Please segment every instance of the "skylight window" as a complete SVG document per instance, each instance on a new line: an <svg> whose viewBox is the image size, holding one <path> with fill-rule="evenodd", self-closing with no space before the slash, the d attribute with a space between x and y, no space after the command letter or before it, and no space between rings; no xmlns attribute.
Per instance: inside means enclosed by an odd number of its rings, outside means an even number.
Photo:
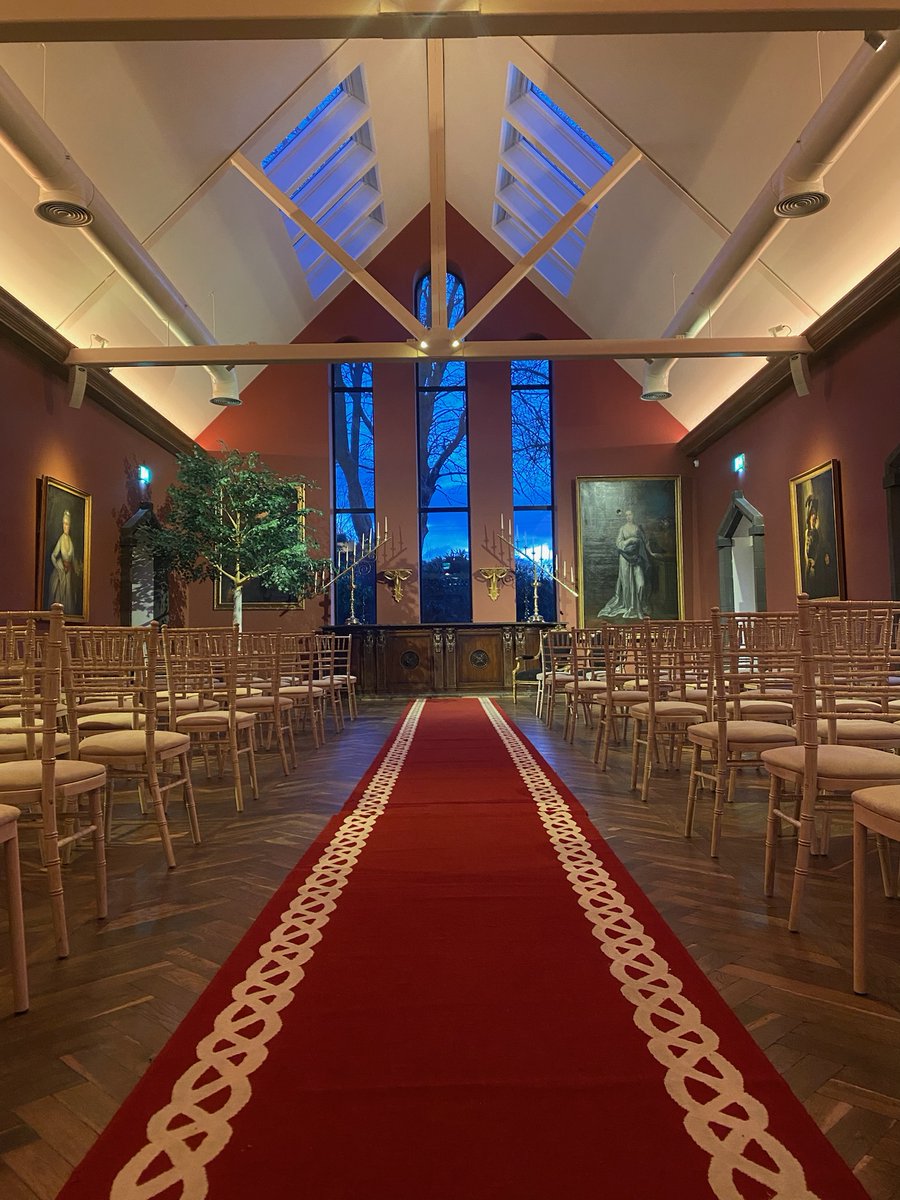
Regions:
<svg viewBox="0 0 900 1200"><path fill-rule="evenodd" d="M369 110L361 66L319 101L309 113L261 160L261 167L274 184L352 256L359 257L386 228ZM342 268L291 220L284 217L285 227L313 297L318 298L342 273Z"/></svg>
<svg viewBox="0 0 900 1200"><path fill-rule="evenodd" d="M501 139L500 158L492 227L521 255L531 248L613 165L613 157L549 96L516 68L511 66ZM536 269L564 296L569 292L596 213L596 205L578 221L536 265Z"/></svg>

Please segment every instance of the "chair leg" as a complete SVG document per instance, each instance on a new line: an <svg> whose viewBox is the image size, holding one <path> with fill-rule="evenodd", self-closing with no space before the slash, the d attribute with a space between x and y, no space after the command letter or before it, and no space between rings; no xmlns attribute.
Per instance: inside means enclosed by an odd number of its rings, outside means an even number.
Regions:
<svg viewBox="0 0 900 1200"><path fill-rule="evenodd" d="M29 1001L22 892L18 834L14 821L4 840L4 853L7 895L7 904L11 955L14 1012L25 1013L29 1007Z"/></svg>
<svg viewBox="0 0 900 1200"><path fill-rule="evenodd" d="M49 833L42 834L43 856L47 875L52 918L56 943L57 956L62 959L69 955L69 944L64 903L59 844L59 837L54 815L53 825Z"/></svg>
<svg viewBox="0 0 900 1200"><path fill-rule="evenodd" d="M792 932L797 932L800 906L803 898L814 836L814 808L816 797L808 781L804 779L804 788L797 847L797 856L794 872L791 902L788 923L788 929Z"/></svg>
<svg viewBox="0 0 900 1200"><path fill-rule="evenodd" d="M684 836L688 838L692 837L695 808L701 762L702 748L700 743L694 743L692 754L684 829Z"/></svg>
<svg viewBox="0 0 900 1200"><path fill-rule="evenodd" d="M765 896L772 896L774 892L774 886L777 844L779 831L778 826L779 818L776 811L780 806L782 787L782 782L779 777L773 775L770 782L765 847L764 890Z"/></svg>
<svg viewBox="0 0 900 1200"><path fill-rule="evenodd" d="M188 817L192 843L197 846L201 841L198 818L190 770L190 755L188 750L178 756L181 767L184 802Z"/></svg>
<svg viewBox="0 0 900 1200"><path fill-rule="evenodd" d="M105 789L97 789L89 794L88 800L91 822L94 828L93 837L93 844L95 860L95 869L97 916L102 919L108 917L108 902L106 848L103 796Z"/></svg>
<svg viewBox="0 0 900 1200"><path fill-rule="evenodd" d="M724 812L725 803L730 799L733 774L729 769L727 755L718 754L716 765L716 782L710 850L710 855L713 859L718 857L722 823Z"/></svg>
<svg viewBox="0 0 900 1200"><path fill-rule="evenodd" d="M244 803L239 751L237 741L240 732L235 730L229 738L229 749L233 779L233 783L236 811L240 813L244 811ZM252 756L254 745L252 727L248 731L248 742L249 752Z"/></svg>
<svg viewBox="0 0 900 1200"><path fill-rule="evenodd" d="M867 831L865 825L858 821L854 821L853 830L853 989L856 994L866 994L865 937L866 877Z"/></svg>
<svg viewBox="0 0 900 1200"><path fill-rule="evenodd" d="M163 849L167 864L170 869L176 866L173 847L162 795L155 768L151 763L149 782L152 808L157 824Z"/></svg>

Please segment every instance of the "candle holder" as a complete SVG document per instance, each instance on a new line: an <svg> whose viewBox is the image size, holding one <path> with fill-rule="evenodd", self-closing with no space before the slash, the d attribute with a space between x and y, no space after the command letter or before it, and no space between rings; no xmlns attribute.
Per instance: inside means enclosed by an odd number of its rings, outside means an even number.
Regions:
<svg viewBox="0 0 900 1200"><path fill-rule="evenodd" d="M491 600L495 601L499 598L500 590L500 585L505 581L509 574L509 569L504 567L501 568L495 567L479 569L477 573L488 585L488 594Z"/></svg>
<svg viewBox="0 0 900 1200"><path fill-rule="evenodd" d="M321 569L315 572L313 586L308 596L326 594L341 579L346 577L349 585L349 613L344 623L350 625L357 625L365 623L356 614L356 594L359 575L376 568L378 552L390 542L393 547L393 532L389 535L386 519L383 530L380 521L357 542L343 541L338 543L334 562L326 561Z"/></svg>
<svg viewBox="0 0 900 1200"><path fill-rule="evenodd" d="M389 585L394 601L399 604L402 598L403 592L403 585L409 579L412 574L412 569L396 568L382 573L383 580Z"/></svg>

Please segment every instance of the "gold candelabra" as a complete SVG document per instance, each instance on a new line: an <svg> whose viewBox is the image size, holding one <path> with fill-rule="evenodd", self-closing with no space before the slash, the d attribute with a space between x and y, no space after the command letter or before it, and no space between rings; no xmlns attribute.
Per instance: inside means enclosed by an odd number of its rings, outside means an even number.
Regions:
<svg viewBox="0 0 900 1200"><path fill-rule="evenodd" d="M552 570L549 564L549 558L545 559L539 555L537 544L530 546L518 543L515 539L511 519L507 519L501 513L500 520L499 536L496 532L492 535L491 548L496 554L498 535L501 555L506 547L511 552L514 565L516 557L523 559L530 564L532 572L532 613L525 619L530 623L544 623L539 611L538 597L540 584L543 580L554 582L568 591L574 598L578 596L573 567L563 560L560 567L559 556L554 557Z"/></svg>
<svg viewBox="0 0 900 1200"><path fill-rule="evenodd" d="M389 535L387 518L382 526L381 522L376 523L375 529L367 531L357 542L342 541L338 543L334 561L325 563L314 575L312 595L324 594L343 577L347 577L349 584L349 614L344 624L354 625L362 623L356 614L357 571L370 560L375 565L379 551L389 542L393 543L393 533Z"/></svg>

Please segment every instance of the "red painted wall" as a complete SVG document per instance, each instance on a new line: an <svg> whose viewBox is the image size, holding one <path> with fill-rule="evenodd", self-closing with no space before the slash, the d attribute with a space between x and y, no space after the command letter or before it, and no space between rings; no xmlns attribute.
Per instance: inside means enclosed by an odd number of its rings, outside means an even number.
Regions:
<svg viewBox="0 0 900 1200"><path fill-rule="evenodd" d="M696 541L699 579L698 612L718 603L717 531L729 508L732 491L737 487L764 516L767 606L771 610L794 608L796 596L788 480L832 458L839 460L843 497L843 521L848 597L855 599L883 599L890 596L888 537L885 494L882 482L886 463L900 442L900 313L897 304L878 321L842 345L840 354L823 355L813 366L811 395L801 398L788 386L779 396L701 455L696 472ZM741 480L732 472L733 457L740 452L745 452L748 464Z"/></svg>
<svg viewBox="0 0 900 1200"><path fill-rule="evenodd" d="M3 552L0 556L0 609L27 609L36 605L37 528L41 476L48 475L92 496L92 521L89 618L92 623L119 623L118 567L118 530L144 499L161 501L176 471L173 456L93 402L87 395L80 410L69 408L67 382L32 353L11 340L0 339L0 445L3 455L3 469L0 473L0 508L4 514ZM154 481L143 489L136 482L136 466L141 463L151 466Z"/></svg>
<svg viewBox="0 0 900 1200"><path fill-rule="evenodd" d="M558 514L557 545L560 559L574 561L574 481L578 475L681 474L685 459L673 448L686 430L659 405L641 402L638 384L613 362L566 361L554 365L555 475ZM305 473L322 484L318 506L327 511L330 502L329 403L328 367L319 365L269 367L243 392L243 407L225 410L198 440L211 450L221 442L241 450L259 450L272 466ZM412 364L377 365L374 375L377 518L388 519L396 534L391 560L378 565L417 568L417 536L414 373ZM473 569L498 564L488 545L502 513L511 513L511 466L509 444L509 377L507 364L487 363L469 367L470 441L470 496ZM575 338L587 336L526 279L478 327L470 341L528 337ZM295 340L308 342L406 340L409 334L353 282ZM464 279L469 309L506 273L510 263L452 208L447 209L448 265ZM369 271L398 299L411 307L415 282L430 264L428 212L423 210L372 263ZM386 624L418 621L418 587L412 579L399 606L384 587L379 587L378 619ZM473 583L474 620L510 620L515 612L514 587L505 587L496 603L489 600L485 583ZM211 611L207 587L191 596L192 620L228 619ZM564 592L560 616L571 622L578 620L575 602ZM263 627L279 617L257 611L249 619ZM685 506L691 505L690 487L685 488Z"/></svg>

